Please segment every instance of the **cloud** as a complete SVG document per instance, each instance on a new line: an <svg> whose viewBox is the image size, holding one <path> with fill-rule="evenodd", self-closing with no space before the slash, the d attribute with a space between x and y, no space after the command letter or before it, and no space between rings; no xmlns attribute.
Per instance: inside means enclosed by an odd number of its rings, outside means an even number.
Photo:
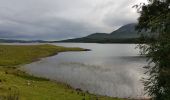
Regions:
<svg viewBox="0 0 170 100"><path fill-rule="evenodd" d="M113 0L0 0L0 38L4 38L25 39L42 39L55 40L75 37L79 37L87 35L96 32L110 32L119 27L125 24L135 22L138 16L138 14L132 8L133 5L144 0L121 0L117 1Z"/></svg>

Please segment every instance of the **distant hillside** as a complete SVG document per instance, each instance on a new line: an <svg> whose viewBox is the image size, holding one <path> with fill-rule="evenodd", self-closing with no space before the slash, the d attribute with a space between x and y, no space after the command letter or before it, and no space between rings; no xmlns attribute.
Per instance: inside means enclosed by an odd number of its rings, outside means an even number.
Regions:
<svg viewBox="0 0 170 100"><path fill-rule="evenodd" d="M121 27L117 30L112 32L111 34L110 32L111 37L114 38L138 38L140 35L135 29L136 24L134 23L130 24L128 24Z"/></svg>
<svg viewBox="0 0 170 100"><path fill-rule="evenodd" d="M49 41L37 40L28 40L30 41L22 40L16 40L4 39L0 39L0 43L45 43Z"/></svg>
<svg viewBox="0 0 170 100"><path fill-rule="evenodd" d="M70 39L59 41L57 42L78 42L93 43L137 43L138 41L138 37L139 39L140 35L135 29L136 24L134 23L129 24L125 25L114 31L110 33L96 33L89 35L85 37ZM145 34L147 33L142 33Z"/></svg>
<svg viewBox="0 0 170 100"><path fill-rule="evenodd" d="M27 41L23 40L12 40L0 39L0 43L47 43L64 42L76 42L80 43L78 42L85 43L139 43L138 39L140 36L140 35L135 29L136 24L134 23L129 24L125 25L114 31L110 33L95 33L84 37L78 38L70 39L59 41L50 41L34 40ZM143 32L141 33L146 35L146 32Z"/></svg>

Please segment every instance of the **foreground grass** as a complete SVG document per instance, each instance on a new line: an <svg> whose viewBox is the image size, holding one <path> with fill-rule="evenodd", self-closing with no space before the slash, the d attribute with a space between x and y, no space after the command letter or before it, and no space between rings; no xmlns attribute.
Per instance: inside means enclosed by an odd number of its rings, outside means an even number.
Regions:
<svg viewBox="0 0 170 100"><path fill-rule="evenodd" d="M86 92L78 91L73 89L69 86L64 84L50 81L47 79L31 76L17 69L20 65L32 62L44 57L50 56L56 54L60 52L69 51L82 51L85 49L77 48L67 48L59 46L47 45L29 45L25 46L9 45L0 45L0 96L1 96L0 100L5 98L12 94L13 94L18 96L20 100L122 100L120 99L112 98L100 96L92 95Z"/></svg>

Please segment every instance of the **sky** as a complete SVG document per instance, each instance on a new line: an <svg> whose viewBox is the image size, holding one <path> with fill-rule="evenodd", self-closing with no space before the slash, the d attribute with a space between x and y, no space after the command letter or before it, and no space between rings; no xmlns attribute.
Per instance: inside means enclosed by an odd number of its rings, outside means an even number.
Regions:
<svg viewBox="0 0 170 100"><path fill-rule="evenodd" d="M0 0L0 38L15 39L39 40L60 40L70 38L86 36L87 35L98 32L109 33L117 29L123 25L137 22L137 17L138 19L139 15L134 7L133 9L132 6L141 2L145 2L148 0Z"/></svg>

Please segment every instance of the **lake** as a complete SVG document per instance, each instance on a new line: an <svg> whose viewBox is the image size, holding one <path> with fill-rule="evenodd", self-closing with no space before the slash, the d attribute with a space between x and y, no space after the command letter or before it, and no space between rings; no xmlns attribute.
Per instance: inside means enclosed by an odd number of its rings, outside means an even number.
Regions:
<svg viewBox="0 0 170 100"><path fill-rule="evenodd" d="M30 74L37 76L44 77L61 82L63 82L75 88L80 88L81 90L100 95L104 95L114 97L128 98L126 97L135 98L139 98L144 97L144 94L143 85L141 80L144 76L145 78L143 66L146 65L146 60L144 57L140 57L139 54L139 50L135 49L136 45L134 44L106 44L84 43L58 43L54 45L58 45L68 47L80 47L88 49L91 49L91 51L71 52L66 52L60 53L57 55L50 57L44 58L39 61L28 64L24 66L24 70L28 72Z"/></svg>

